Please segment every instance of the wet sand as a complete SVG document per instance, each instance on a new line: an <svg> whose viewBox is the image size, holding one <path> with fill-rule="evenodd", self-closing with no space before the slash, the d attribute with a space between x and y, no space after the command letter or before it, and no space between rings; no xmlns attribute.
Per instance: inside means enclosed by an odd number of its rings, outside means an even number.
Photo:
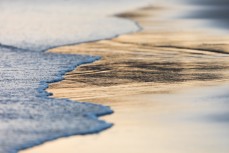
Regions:
<svg viewBox="0 0 229 153"><path fill-rule="evenodd" d="M176 9L159 6L157 7L148 7L118 15L118 16L128 18L137 21L143 28L142 32L120 36L111 40L105 40L72 46L67 46L50 50L50 52L97 55L102 57L100 60L90 64L80 66L75 70L67 74L62 82L51 84L48 91L53 93L53 97L64 98L68 98L79 101L84 101L102 104L110 106L115 112L113 115L102 117L107 121L114 123L112 128L99 134L84 136L75 136L68 138L64 138L30 149L20 152L23 153L48 153L53 152L58 153L71 152L94 153L101 152L118 153L116 152L135 153L150 153L154 152L167 153L227 153L229 149L229 133L227 129L229 121L227 117L229 113L227 90L229 63L229 38L221 33L210 28L202 28L200 20L176 18L173 17L181 12Z"/></svg>
<svg viewBox="0 0 229 153"><path fill-rule="evenodd" d="M49 153L53 152L58 153L70 152L95 153L104 152L115 153L124 151L128 153L149 153L153 152L168 153L194 153L216 153L220 152L224 153L228 152L229 137L228 126L228 119L217 121L220 117L228 114L223 114L228 111L228 104L223 101L212 101L208 94L217 91L225 90L225 88L217 87L219 88L210 88L192 89L188 91L169 94L163 94L133 95L109 99L113 109L116 111L114 115L108 116L102 119L115 122L114 127L99 134L84 136L75 136L73 137L60 139L53 142L49 142L41 146L32 149L24 152L39 153Z"/></svg>

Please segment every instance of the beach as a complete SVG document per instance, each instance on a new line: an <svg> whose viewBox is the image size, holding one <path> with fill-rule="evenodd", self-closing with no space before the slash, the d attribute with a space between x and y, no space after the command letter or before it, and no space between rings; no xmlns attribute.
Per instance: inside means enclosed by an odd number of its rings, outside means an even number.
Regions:
<svg viewBox="0 0 229 153"><path fill-rule="evenodd" d="M66 74L61 82L49 84L48 92L53 94L54 98L66 98L82 102L87 102L109 106L115 113L99 118L114 124L111 128L97 134L70 137L58 139L30 149L19 152L22 153L47 153L80 152L85 153L94 152L106 152L115 153L119 152L132 153L150 153L154 152L167 153L227 153L229 149L229 132L227 131L228 123L228 78L229 38L224 30L219 29L206 25L206 22L200 19L179 17L180 14L185 14L183 7L174 8L174 5L159 5L159 4L116 15L117 17L129 19L137 22L143 29L138 32L121 35L116 38L60 47L48 50L50 53L79 54L95 56L100 56L100 59L92 63L81 65L74 70Z"/></svg>

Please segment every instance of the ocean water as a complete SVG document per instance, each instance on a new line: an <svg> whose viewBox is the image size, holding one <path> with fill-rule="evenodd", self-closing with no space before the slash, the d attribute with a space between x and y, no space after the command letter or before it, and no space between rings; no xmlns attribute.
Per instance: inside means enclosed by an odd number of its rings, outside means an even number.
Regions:
<svg viewBox="0 0 229 153"><path fill-rule="evenodd" d="M192 7L196 9L191 11L186 15L185 16L192 19L205 20L207 24L205 25L208 25L214 28L221 28L225 30L228 30L229 28L229 1L227 0L179 0L185 2L192 6Z"/></svg>
<svg viewBox="0 0 229 153"><path fill-rule="evenodd" d="M113 125L97 119L97 116L113 113L109 107L95 104L77 102L66 99L55 99L48 96L52 93L47 93L45 90L50 83L62 80L65 73L72 70L78 65L99 60L100 57L95 57L83 55L70 55L47 53L46 51L50 48L66 45L109 38L122 34L138 31L141 28L133 21L110 16L117 13L140 6L147 5L150 1L124 0L119 0L115 1L109 0L35 0L19 0L15 1L1 0L0 5L0 92L0 153L15 153L20 150L40 144L47 141L61 137L79 134L87 134L100 131Z"/></svg>
<svg viewBox="0 0 229 153"><path fill-rule="evenodd" d="M229 26L229 1L227 0L219 0L215 1L211 0L204 0L200 1L193 1L193 4L198 5L203 7L204 5L206 8L207 9L200 10L196 13L195 12L196 17L198 17L202 19L208 19L212 20L220 25L228 28ZM198 13L198 16L197 14Z"/></svg>

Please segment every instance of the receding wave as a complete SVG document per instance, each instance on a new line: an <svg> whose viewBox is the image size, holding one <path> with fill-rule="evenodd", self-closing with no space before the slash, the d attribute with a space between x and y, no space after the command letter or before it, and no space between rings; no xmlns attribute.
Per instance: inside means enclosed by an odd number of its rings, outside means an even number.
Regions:
<svg viewBox="0 0 229 153"><path fill-rule="evenodd" d="M133 21L108 16L121 10L113 8L121 8L124 9L136 7L141 3L127 0L122 2L122 4L114 3L111 1L103 1L106 7L103 10L100 4L99 6L98 1L87 0L83 2L70 0L68 1L61 0L51 1L37 0L31 1L27 0L11 1L1 0L0 5L1 12L0 17L1 24L0 27L0 52L1 56L0 67L0 92L0 136L0 153L13 153L26 148L43 143L43 142L61 137L79 134L85 134L97 132L110 127L112 124L97 119L98 116L113 113L109 107L95 104L77 102L66 99L56 99L47 97L52 94L45 91L49 83L62 80L65 73L72 70L78 65L91 62L101 58L97 56L70 55L64 54L58 54L43 52L46 50L53 47L102 39L109 38L125 33L133 32L140 29ZM116 7L112 4L118 5Z"/></svg>

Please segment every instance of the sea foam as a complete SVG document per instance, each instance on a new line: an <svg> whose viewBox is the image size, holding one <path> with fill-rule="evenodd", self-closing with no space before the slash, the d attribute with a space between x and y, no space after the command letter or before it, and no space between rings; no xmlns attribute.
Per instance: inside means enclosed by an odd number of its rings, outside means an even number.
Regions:
<svg viewBox="0 0 229 153"><path fill-rule="evenodd" d="M103 39L107 38L111 38L118 35L131 32L139 31L139 26L132 21L115 17L111 15L145 4L148 0L142 0L140 3L136 0L113 1L109 0L70 0L66 1L62 0L20 0L16 1L0 0L0 19L1 23L0 28L0 43L4 45L16 46L16 47L34 51L39 51L49 49L49 48L58 46L78 43Z"/></svg>

